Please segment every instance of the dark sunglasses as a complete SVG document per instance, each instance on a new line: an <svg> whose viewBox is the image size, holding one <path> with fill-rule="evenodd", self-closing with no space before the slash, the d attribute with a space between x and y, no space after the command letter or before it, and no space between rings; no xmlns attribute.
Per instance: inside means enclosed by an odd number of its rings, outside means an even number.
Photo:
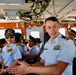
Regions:
<svg viewBox="0 0 76 75"><path fill-rule="evenodd" d="M5 37L6 39L11 38L15 38L12 36L9 36Z"/></svg>

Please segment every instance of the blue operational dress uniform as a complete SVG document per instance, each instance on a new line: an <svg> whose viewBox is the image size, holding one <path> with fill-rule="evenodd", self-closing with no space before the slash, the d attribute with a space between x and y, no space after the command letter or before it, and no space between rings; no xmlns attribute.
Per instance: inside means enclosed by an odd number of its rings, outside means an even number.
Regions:
<svg viewBox="0 0 76 75"><path fill-rule="evenodd" d="M31 45L31 49L29 53L30 55L37 54L39 53L39 49L37 45L36 47L36 42L37 44L38 40L30 35L29 38L31 40L35 43L34 44L32 47Z"/></svg>
<svg viewBox="0 0 76 75"><path fill-rule="evenodd" d="M76 45L75 43L76 31L72 30L74 29L69 29L68 33L70 38L72 39L75 45ZM73 75L76 75L76 53L75 51L75 56L73 60Z"/></svg>
<svg viewBox="0 0 76 75"><path fill-rule="evenodd" d="M20 33L15 33L15 43L19 49L23 57L23 54L24 50L22 45L21 45L23 38L22 34Z"/></svg>
<svg viewBox="0 0 76 75"><path fill-rule="evenodd" d="M20 51L20 52L22 56L22 61L23 59L24 53L24 49L22 45L18 44L16 44L16 45Z"/></svg>
<svg viewBox="0 0 76 75"><path fill-rule="evenodd" d="M72 75L72 65L73 61L72 63L74 56L75 50L75 46L72 40L68 39L69 40L64 39L62 35L60 33L57 38L52 42L50 37L49 41L45 44L44 49L44 50L40 57L42 58L40 59L43 59L45 63L45 66L55 64L58 62L56 61L61 61L69 63L65 70L62 74L63 75Z"/></svg>
<svg viewBox="0 0 76 75"><path fill-rule="evenodd" d="M37 56L39 52L39 49L37 45L36 44L37 41L36 38L35 38L30 35L29 38L30 39L29 42L29 47L31 48L29 52L26 56L26 62L30 63L28 64L34 63L34 61ZM29 59L28 60L28 58L29 58Z"/></svg>

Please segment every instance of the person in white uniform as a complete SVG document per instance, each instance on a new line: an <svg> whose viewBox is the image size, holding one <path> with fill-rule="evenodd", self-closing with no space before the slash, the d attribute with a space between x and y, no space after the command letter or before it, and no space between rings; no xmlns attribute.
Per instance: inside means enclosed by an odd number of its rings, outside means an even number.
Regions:
<svg viewBox="0 0 76 75"><path fill-rule="evenodd" d="M24 62L18 61L18 64L20 64L20 66L18 66L11 68L8 69L9 73L16 74L25 74L32 73L40 75L72 75L72 63L74 56L75 50L75 46L72 40L64 36L59 33L59 28L60 28L58 19L55 17L50 17L45 20L45 24L46 30L50 36L50 37L49 41L45 44L43 53L42 53L40 57L41 57L41 60L38 62L34 64L33 63L31 67L29 64L28 64Z"/></svg>

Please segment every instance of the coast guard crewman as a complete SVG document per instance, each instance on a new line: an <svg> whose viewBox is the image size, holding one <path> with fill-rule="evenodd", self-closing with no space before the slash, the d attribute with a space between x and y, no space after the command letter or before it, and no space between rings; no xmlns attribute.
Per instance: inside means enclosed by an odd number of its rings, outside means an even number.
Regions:
<svg viewBox="0 0 76 75"><path fill-rule="evenodd" d="M75 41L76 33L73 29L69 29L68 34L69 38L71 38L72 39L75 45L76 46L75 42L74 41ZM73 75L76 75L76 53L75 51L75 56L73 60Z"/></svg>
<svg viewBox="0 0 76 75"><path fill-rule="evenodd" d="M20 61L18 61L18 65L19 64L21 65L14 67L8 69L8 72L14 74L24 74L33 73L41 75L72 75L72 68L73 60L75 52L75 47L74 42L70 39L66 37L59 33L60 26L59 23L58 19L55 17L48 17L45 21L45 25L47 33L49 34L50 38L45 44L43 53L40 55L41 59L40 61L34 64L32 64L32 66L24 62Z"/></svg>
<svg viewBox="0 0 76 75"><path fill-rule="evenodd" d="M37 41L36 38L32 37L34 36L29 35L29 44L28 44L31 49L27 55L25 55L26 61L31 64L32 63L34 63L34 60L37 56L39 52L39 49L37 45L36 44Z"/></svg>
<svg viewBox="0 0 76 75"><path fill-rule="evenodd" d="M22 56L18 47L14 44L15 38L15 31L13 29L9 28L5 30L5 36L7 44L5 45L2 51L2 55L1 53L2 58L0 60L4 60L5 69L6 68L7 68L11 66L14 66L19 59L22 59ZM6 75L7 75L7 74L6 73Z"/></svg>

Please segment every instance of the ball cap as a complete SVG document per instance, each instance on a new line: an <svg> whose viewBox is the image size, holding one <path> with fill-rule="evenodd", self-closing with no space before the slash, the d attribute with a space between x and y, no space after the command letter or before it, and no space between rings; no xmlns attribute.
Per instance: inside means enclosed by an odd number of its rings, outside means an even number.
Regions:
<svg viewBox="0 0 76 75"><path fill-rule="evenodd" d="M22 40L23 38L22 34L17 32L16 34L15 32L15 39L19 39Z"/></svg>
<svg viewBox="0 0 76 75"><path fill-rule="evenodd" d="M30 39L34 42L36 43L37 42L36 38L32 37L34 36L29 35L29 39Z"/></svg>
<svg viewBox="0 0 76 75"><path fill-rule="evenodd" d="M13 29L9 28L5 30L5 37L11 36L15 36L15 31Z"/></svg>
<svg viewBox="0 0 76 75"><path fill-rule="evenodd" d="M41 38L36 38L37 42L39 43L43 42L39 39Z"/></svg>

